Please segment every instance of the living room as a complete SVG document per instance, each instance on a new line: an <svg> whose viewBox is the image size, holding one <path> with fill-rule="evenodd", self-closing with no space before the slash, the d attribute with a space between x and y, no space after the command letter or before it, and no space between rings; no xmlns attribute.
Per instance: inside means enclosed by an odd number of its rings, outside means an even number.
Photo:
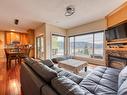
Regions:
<svg viewBox="0 0 127 95"><path fill-rule="evenodd" d="M55 0L52 2L48 0L36 1L24 1L26 0L18 1L15 0L11 1L5 0L1 2L1 15L0 19L1 23L0 28L0 95L127 95L127 66L126 68L127 60L127 51L127 14L127 0L97 0L93 1L89 0L80 0L76 1L70 0Z"/></svg>

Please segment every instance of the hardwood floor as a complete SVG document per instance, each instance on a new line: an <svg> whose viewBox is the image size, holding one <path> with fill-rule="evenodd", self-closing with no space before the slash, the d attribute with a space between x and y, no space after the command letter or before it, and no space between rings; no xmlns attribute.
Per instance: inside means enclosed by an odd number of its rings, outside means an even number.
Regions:
<svg viewBox="0 0 127 95"><path fill-rule="evenodd" d="M12 63L12 68L8 70L6 70L6 65L5 60L0 59L0 95L23 95L22 90L21 92L20 77L20 64L15 64L17 65L13 64Z"/></svg>

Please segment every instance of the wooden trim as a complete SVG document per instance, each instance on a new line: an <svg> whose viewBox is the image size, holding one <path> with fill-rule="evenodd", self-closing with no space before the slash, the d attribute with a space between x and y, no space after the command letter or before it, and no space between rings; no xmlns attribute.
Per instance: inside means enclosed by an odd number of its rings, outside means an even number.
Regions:
<svg viewBox="0 0 127 95"><path fill-rule="evenodd" d="M110 13L105 17L107 20L107 26L108 28L117 26L117 25L127 22L127 0L126 2L116 9Z"/></svg>
<svg viewBox="0 0 127 95"><path fill-rule="evenodd" d="M121 5L117 8L115 9L106 16L110 16L119 11L127 5L127 1Z"/></svg>

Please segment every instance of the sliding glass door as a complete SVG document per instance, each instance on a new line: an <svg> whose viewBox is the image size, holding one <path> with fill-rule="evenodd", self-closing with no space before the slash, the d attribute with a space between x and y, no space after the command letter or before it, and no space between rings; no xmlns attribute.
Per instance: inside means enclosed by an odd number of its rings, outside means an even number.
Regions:
<svg viewBox="0 0 127 95"><path fill-rule="evenodd" d="M64 55L64 36L54 35L52 35L52 58L62 56Z"/></svg>
<svg viewBox="0 0 127 95"><path fill-rule="evenodd" d="M36 58L40 59L44 59L44 40L43 36L38 36L40 37L36 37Z"/></svg>

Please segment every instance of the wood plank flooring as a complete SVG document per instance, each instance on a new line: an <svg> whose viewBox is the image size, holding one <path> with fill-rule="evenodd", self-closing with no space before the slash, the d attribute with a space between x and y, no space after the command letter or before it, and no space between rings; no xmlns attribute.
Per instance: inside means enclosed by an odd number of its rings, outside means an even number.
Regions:
<svg viewBox="0 0 127 95"><path fill-rule="evenodd" d="M20 77L20 64L15 64L17 65L13 64L12 63L12 68L8 70L6 70L6 65L5 60L1 60L0 58L0 95L23 95L22 90L21 92Z"/></svg>

